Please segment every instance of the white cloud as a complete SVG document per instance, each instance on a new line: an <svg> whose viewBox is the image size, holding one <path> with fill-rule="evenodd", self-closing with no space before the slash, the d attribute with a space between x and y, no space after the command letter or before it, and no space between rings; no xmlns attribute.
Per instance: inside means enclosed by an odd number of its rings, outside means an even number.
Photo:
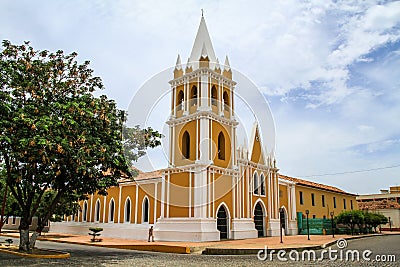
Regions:
<svg viewBox="0 0 400 267"><path fill-rule="evenodd" d="M362 144L375 144L379 148L391 146L381 140L395 140L400 132L400 126L397 122L400 111L400 56L399 48L392 45L400 43L400 2L362 1L243 1L153 1L103 0L89 1L66 1L38 4L31 1L5 1L0 2L0 8L5 11L0 18L0 39L9 39L17 44L30 39L35 47L78 52L81 59L90 59L97 75L101 75L107 88L105 93L116 100L120 107L126 107L135 91L143 82L159 71L174 64L179 52L184 63L190 52L203 8L205 17L217 56L221 60L228 54L232 66L253 79L270 98L273 113L276 120L278 164L282 172L293 176L362 169L392 164L400 156L398 152L389 156L382 155L378 158L362 157L349 148ZM384 186L381 178L376 180L377 173L369 173L348 176L315 178L321 182L338 185L347 190L373 191L393 183L396 176L395 170L388 170L378 174L386 178Z"/></svg>

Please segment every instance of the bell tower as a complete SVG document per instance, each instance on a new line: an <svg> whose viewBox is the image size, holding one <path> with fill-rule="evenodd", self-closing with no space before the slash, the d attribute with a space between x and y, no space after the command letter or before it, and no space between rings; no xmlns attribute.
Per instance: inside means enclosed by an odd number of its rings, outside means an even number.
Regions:
<svg viewBox="0 0 400 267"><path fill-rule="evenodd" d="M167 240L174 234L174 240L191 241L213 241L225 238L235 238L256 237L256 231L250 218L238 218L240 206L236 205L237 189L240 180L236 155L236 130L238 123L235 118L234 91L236 83L232 79L232 73L227 56L222 67L215 54L205 21L202 15L192 50L186 64L182 64L180 55L178 55L173 74L173 78L169 83L171 87L171 114L168 121L170 138L169 167L164 171L162 187L161 215L157 222L155 230L159 240Z"/></svg>
<svg viewBox="0 0 400 267"><path fill-rule="evenodd" d="M225 64L221 67L218 59L215 54L203 15L199 27L191 53L186 65L182 66L180 54L178 56L174 72L174 79L170 81L172 91L171 108L171 117L167 123L170 127L170 167L181 167L190 165L203 166L213 165L225 168L235 168L235 141L237 121L234 116L234 88L236 84L232 79L232 71L229 65L228 57L225 58Z"/></svg>

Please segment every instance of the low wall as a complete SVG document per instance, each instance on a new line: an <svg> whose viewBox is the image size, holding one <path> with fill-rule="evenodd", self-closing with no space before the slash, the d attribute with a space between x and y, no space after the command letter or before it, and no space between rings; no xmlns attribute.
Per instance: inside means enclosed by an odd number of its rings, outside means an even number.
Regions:
<svg viewBox="0 0 400 267"><path fill-rule="evenodd" d="M19 217L10 216L6 222L3 226L2 229L9 230L19 230L19 227L21 218ZM29 230L32 231L36 230L37 226L37 217L34 217L33 216L31 225L29 226ZM49 228L48 226L45 226L43 230L43 232L48 232Z"/></svg>
<svg viewBox="0 0 400 267"><path fill-rule="evenodd" d="M128 239L143 240L147 240L148 236L148 230L151 225L147 224L140 224L108 223L79 222L51 222L50 227L50 233L62 233L82 235L88 235L90 227L99 227L104 228L100 235L103 237L119 238Z"/></svg>

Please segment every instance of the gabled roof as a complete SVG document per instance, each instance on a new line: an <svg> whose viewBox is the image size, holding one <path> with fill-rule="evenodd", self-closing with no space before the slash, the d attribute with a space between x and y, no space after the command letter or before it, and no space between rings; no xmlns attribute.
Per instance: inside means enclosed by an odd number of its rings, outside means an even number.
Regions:
<svg viewBox="0 0 400 267"><path fill-rule="evenodd" d="M204 17L202 16L193 47L188 61L191 62L194 67L198 67L198 62L204 51L206 51L206 53L210 61L211 62L216 63L217 61L208 30L205 21Z"/></svg>
<svg viewBox="0 0 400 267"><path fill-rule="evenodd" d="M333 186L326 185L297 178L286 176L281 174L277 174L280 179L288 180L294 182L299 185L304 186L330 191L343 194L352 195L357 195L355 194L349 193L338 188Z"/></svg>
<svg viewBox="0 0 400 267"><path fill-rule="evenodd" d="M252 160L255 146L258 145L260 146L260 157L257 163L267 164L265 151L263 145L263 141L260 135L258 124L259 123L255 122L253 124L252 131L250 136L249 153L249 160Z"/></svg>

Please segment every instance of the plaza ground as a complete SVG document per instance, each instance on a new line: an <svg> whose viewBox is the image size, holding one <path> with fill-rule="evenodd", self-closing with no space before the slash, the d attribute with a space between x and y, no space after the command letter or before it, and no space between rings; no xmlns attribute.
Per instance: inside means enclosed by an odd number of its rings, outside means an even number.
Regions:
<svg viewBox="0 0 400 267"><path fill-rule="evenodd" d="M139 240L113 238L103 237L101 242L90 242L91 236L78 235L55 233L50 233L39 237L39 240L82 245L102 247L136 250L185 254L195 253L200 254L215 254L236 255L257 254L258 250L264 249L266 245L269 249L287 249L285 250L295 249L299 250L306 249L319 249L324 248L333 244L339 239L343 238L348 239L363 238L367 235L352 236L348 235L335 235L334 239L331 235L311 235L309 241L306 235L282 236L283 243L280 242L280 237L269 237L238 240L229 240L209 242L161 242L163 241L150 242ZM18 238L18 232L12 231L7 232L3 232L2 236ZM396 234L396 232L384 232L381 234Z"/></svg>
<svg viewBox="0 0 400 267"><path fill-rule="evenodd" d="M70 253L71 257L67 259L39 259L25 258L13 255L0 253L0 266L55 266L59 265L68 266L172 266L219 266L223 267L228 266L292 266L356 266L399 266L400 254L400 250L398 246L400 242L400 235L384 235L352 240L348 240L348 248L362 250L368 249L374 252L374 254L391 254L396 256L396 262L391 262L379 263L375 261L354 261L350 262L346 261L332 261L326 258L321 261L280 261L275 258L271 261L260 261L256 255L247 255L233 256L229 255L217 256L194 254L185 254L165 253L119 249L107 248L96 246L79 245L67 243L61 243L45 241L38 241L38 247L49 249L56 249ZM334 244L331 249L338 249ZM5 237L0 237L1 241ZM322 250L317 250L318 254ZM19 241L15 238L15 242Z"/></svg>

